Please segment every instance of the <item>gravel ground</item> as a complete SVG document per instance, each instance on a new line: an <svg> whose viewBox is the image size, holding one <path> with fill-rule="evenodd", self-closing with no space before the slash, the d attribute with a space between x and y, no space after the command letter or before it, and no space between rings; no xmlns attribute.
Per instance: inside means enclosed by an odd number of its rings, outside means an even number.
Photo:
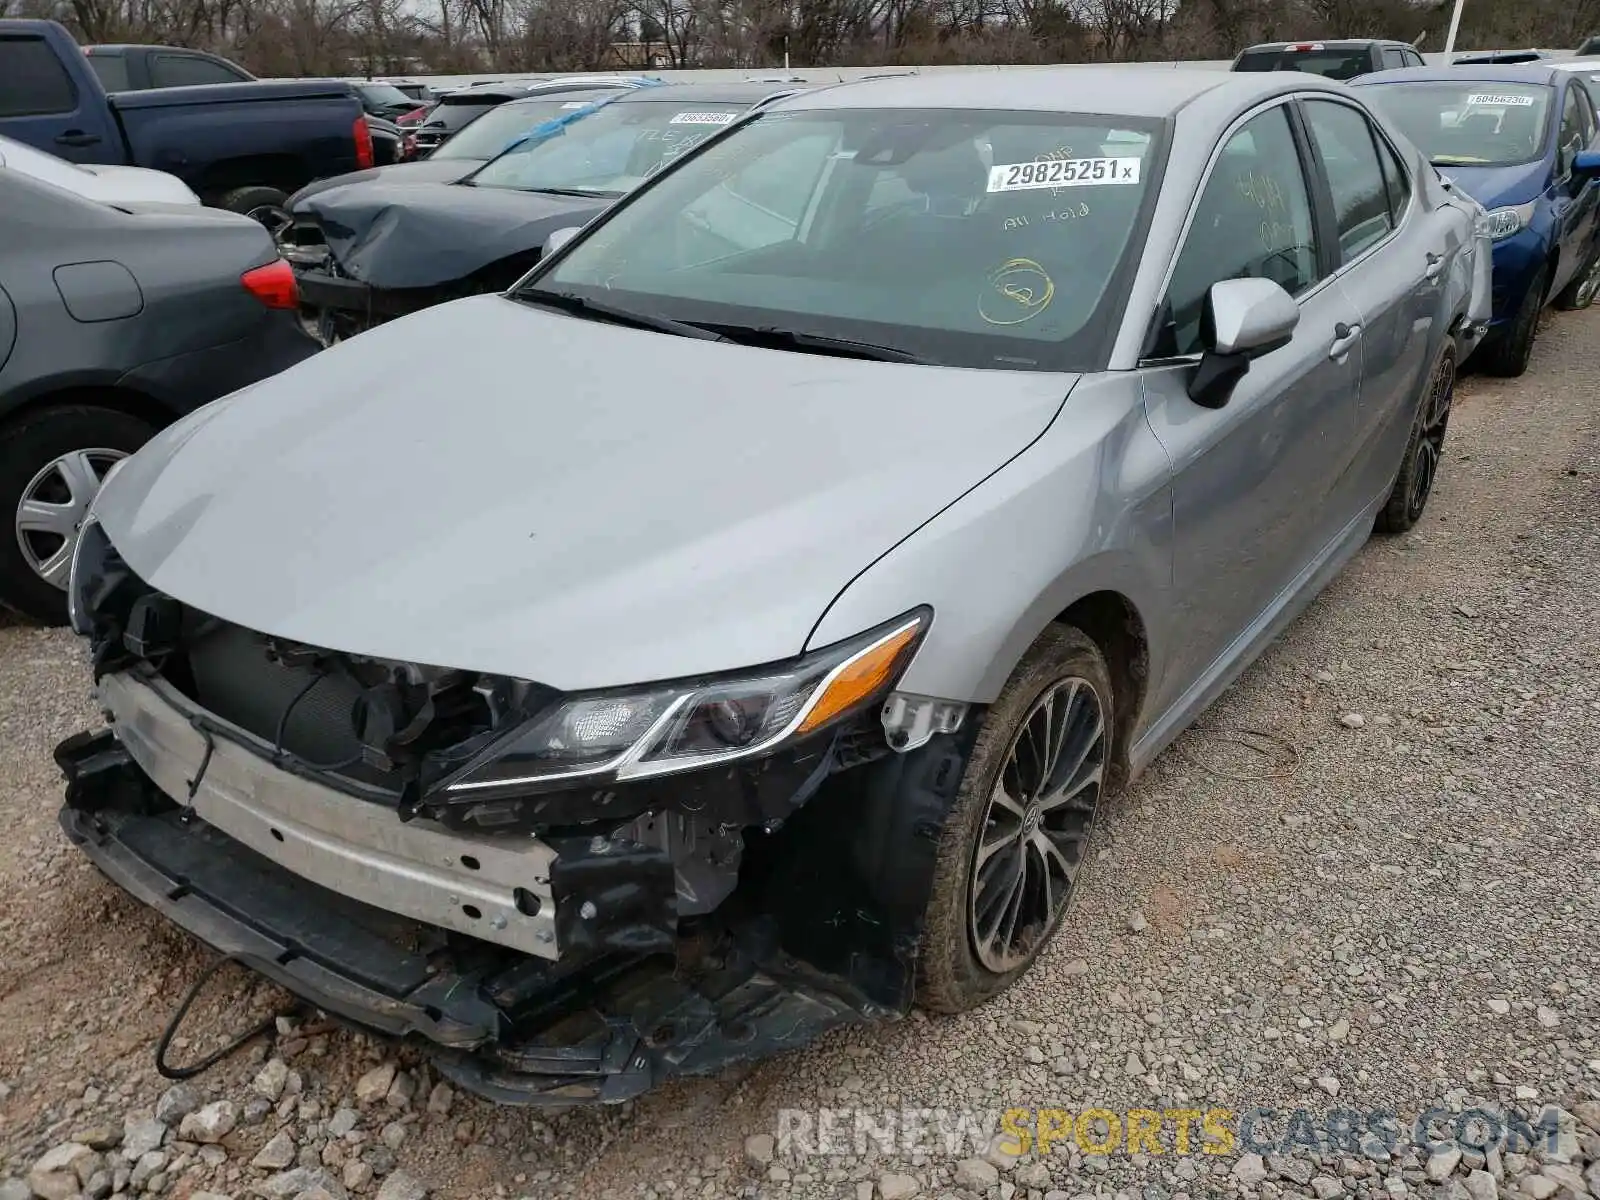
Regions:
<svg viewBox="0 0 1600 1200"><path fill-rule="evenodd" d="M0 1181L0 1200L129 1193L326 1198L377 1193L381 1200L523 1196L999 1197L1038 1200L1097 1193L1143 1199L1226 1193L1564 1199L1600 1194L1600 810L1590 774L1600 755L1600 568L1600 311L1552 319L1524 381L1463 380L1440 489L1414 535L1373 545L1109 815L1073 915L1037 968L1008 995L969 1016L849 1030L779 1061L665 1088L620 1108L553 1115L496 1109L435 1086L426 1069L348 1031L298 1026L171 1091L151 1067L152 1041L208 957L101 879L58 835L52 744L91 719L80 652L67 635L21 627L0 628L1 813L12 835L0 844ZM1174 1154L1169 1123L1164 1153L1085 1155L1075 1147L1020 1160L991 1148L979 1116L1010 1106L1128 1108L1394 1110L1404 1124L1429 1107L1536 1111L1546 1102L1565 1106L1560 1142L1534 1155L1407 1151L1280 1156ZM774 1141L782 1109L913 1109L972 1110L971 1144L950 1155L864 1145L865 1154L809 1156ZM229 968L197 1006L176 1056L195 1056L285 998Z"/></svg>

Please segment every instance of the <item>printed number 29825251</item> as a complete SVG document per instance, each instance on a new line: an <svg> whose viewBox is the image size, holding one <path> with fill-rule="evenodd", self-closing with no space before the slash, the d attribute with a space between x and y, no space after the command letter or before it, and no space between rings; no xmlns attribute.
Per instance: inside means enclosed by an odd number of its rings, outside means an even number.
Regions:
<svg viewBox="0 0 1600 1200"><path fill-rule="evenodd" d="M1139 183L1141 159L1134 157L1095 157L1091 158L1060 159L1017 164L996 165L990 169L987 187L989 192L1074 186L1116 185L1135 185Z"/></svg>

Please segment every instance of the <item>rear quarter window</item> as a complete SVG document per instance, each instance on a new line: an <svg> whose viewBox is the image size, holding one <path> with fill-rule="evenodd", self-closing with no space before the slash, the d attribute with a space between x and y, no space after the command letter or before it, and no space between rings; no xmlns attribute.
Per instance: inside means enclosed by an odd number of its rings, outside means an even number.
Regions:
<svg viewBox="0 0 1600 1200"><path fill-rule="evenodd" d="M52 47L39 36L23 35L19 36L0 36L0 118L50 115L71 112L77 107L77 94L71 78Z"/></svg>

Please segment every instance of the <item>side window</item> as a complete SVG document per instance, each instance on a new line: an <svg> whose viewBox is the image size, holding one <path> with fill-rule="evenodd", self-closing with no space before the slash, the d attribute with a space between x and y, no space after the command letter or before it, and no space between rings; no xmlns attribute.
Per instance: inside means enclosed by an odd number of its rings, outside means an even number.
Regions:
<svg viewBox="0 0 1600 1200"><path fill-rule="evenodd" d="M1389 143L1380 135L1375 138L1384 178L1392 227L1397 227L1402 220L1410 199L1412 186L1409 174Z"/></svg>
<svg viewBox="0 0 1600 1200"><path fill-rule="evenodd" d="M38 116L73 112L77 106L76 90L64 66L58 59L52 47L40 37L23 35L19 36L0 36L0 118Z"/></svg>
<svg viewBox="0 0 1600 1200"><path fill-rule="evenodd" d="M1420 54L1414 51L1404 51L1405 65L1418 67L1426 65L1424 60Z"/></svg>
<svg viewBox="0 0 1600 1200"><path fill-rule="evenodd" d="M1569 89L1577 99L1582 127L1582 146L1587 147L1593 143L1597 130L1597 116L1593 106L1592 98L1584 81L1576 78L1569 85Z"/></svg>
<svg viewBox="0 0 1600 1200"><path fill-rule="evenodd" d="M1558 170L1565 175L1571 168L1572 158L1587 145L1576 87L1569 86L1566 91L1559 134L1560 161Z"/></svg>
<svg viewBox="0 0 1600 1200"><path fill-rule="evenodd" d="M1206 296L1213 283L1230 278L1269 278L1281 284L1292 296L1305 292L1320 279L1309 193L1285 109L1281 105L1252 118L1231 135L1223 147L1200 194L1187 235L1175 263L1166 301L1167 320L1153 351L1159 358L1193 354L1203 350L1201 331Z"/></svg>
<svg viewBox="0 0 1600 1200"><path fill-rule="evenodd" d="M154 56L151 66L151 83L158 88L239 82L246 81L244 76L226 65L201 57L188 55L161 54Z"/></svg>
<svg viewBox="0 0 1600 1200"><path fill-rule="evenodd" d="M1369 121L1359 110L1336 102L1309 100L1303 104L1318 156L1323 164L1333 198L1342 262L1347 263L1383 238L1393 229L1389 194Z"/></svg>
<svg viewBox="0 0 1600 1200"><path fill-rule="evenodd" d="M1402 68L1408 65L1404 52L1397 49L1385 48L1382 52L1382 69Z"/></svg>
<svg viewBox="0 0 1600 1200"><path fill-rule="evenodd" d="M119 92L131 90L131 84L126 59L118 55L106 54L88 55L88 62L96 74L104 90L108 92Z"/></svg>

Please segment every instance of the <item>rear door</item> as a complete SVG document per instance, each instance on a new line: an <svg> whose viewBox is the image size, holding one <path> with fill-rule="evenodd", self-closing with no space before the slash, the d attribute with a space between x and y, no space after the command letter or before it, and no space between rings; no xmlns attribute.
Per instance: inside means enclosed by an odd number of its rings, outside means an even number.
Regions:
<svg viewBox="0 0 1600 1200"><path fill-rule="evenodd" d="M0 133L77 163L117 163L123 159L123 147L116 135L102 97L79 86L60 58L55 46L42 35L29 32L0 33Z"/></svg>
<svg viewBox="0 0 1600 1200"><path fill-rule="evenodd" d="M1192 211L1181 249L1172 266L1158 330L1143 366L1147 416L1173 463L1174 587L1183 637L1151 708L1161 712L1176 699L1175 689L1236 656L1238 649L1300 583L1309 565L1352 517L1335 499L1353 437L1354 411L1360 380L1355 309L1331 277L1331 262L1302 158L1304 143L1288 102L1279 100L1243 120L1224 135ZM1290 345L1254 360L1223 408L1196 406L1185 390L1202 350L1206 294L1216 281L1241 277L1270 277L1296 298L1302 315Z"/></svg>
<svg viewBox="0 0 1600 1200"><path fill-rule="evenodd" d="M1451 227L1439 214L1422 212L1413 200L1414 182L1393 149L1360 108L1339 98L1303 97L1301 107L1314 151L1314 171L1322 177L1328 221L1337 233L1336 281L1358 313L1361 390L1355 409L1355 438L1346 452L1347 470L1339 489L1341 508L1353 512L1371 502L1390 482L1401 457L1432 351L1442 333L1433 327L1442 302L1448 266L1461 247L1448 240Z"/></svg>

